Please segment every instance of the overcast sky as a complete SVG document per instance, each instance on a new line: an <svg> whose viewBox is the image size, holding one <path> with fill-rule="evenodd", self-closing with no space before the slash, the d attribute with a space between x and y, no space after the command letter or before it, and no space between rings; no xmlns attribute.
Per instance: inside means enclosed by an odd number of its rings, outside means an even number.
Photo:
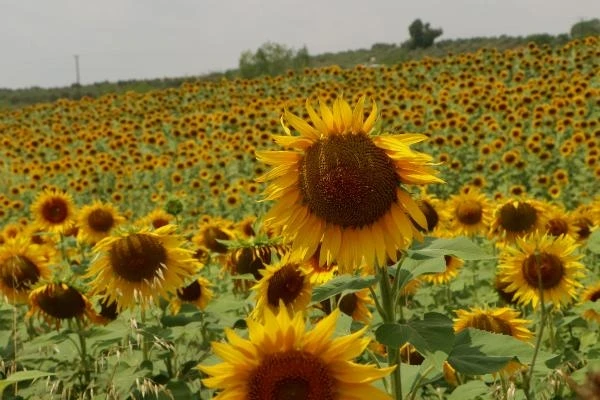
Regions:
<svg viewBox="0 0 600 400"><path fill-rule="evenodd" d="M444 30L442 38L463 38L476 36L521 35L536 33L566 33L576 21L600 16L600 0L267 0L13 0L0 0L0 87L13 88L35 86L49 87L69 85L75 81L74 53L80 56L81 83L109 80L186 76L237 67L240 52L249 49L254 50L268 40L298 48L305 44L311 54L369 47L376 42L400 43L408 38L408 26L416 17Z"/></svg>

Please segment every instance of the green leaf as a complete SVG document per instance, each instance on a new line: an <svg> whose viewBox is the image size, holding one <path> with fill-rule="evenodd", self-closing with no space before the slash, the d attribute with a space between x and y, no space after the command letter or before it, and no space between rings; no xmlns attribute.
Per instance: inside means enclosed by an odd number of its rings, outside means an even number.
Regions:
<svg viewBox="0 0 600 400"><path fill-rule="evenodd" d="M26 371L19 371L9 375L6 379L0 380L0 395L4 390L4 389L12 384L19 382L24 381L55 375L54 373L35 370L30 370Z"/></svg>
<svg viewBox="0 0 600 400"><path fill-rule="evenodd" d="M457 334L455 344L448 358L449 363L459 372L471 375L481 375L496 372L503 368L510 361L516 359L523 363L527 363L531 360L534 351L533 346L507 335L496 334L472 328L468 328Z"/></svg>
<svg viewBox="0 0 600 400"><path fill-rule="evenodd" d="M493 259L495 256L488 254L481 248L466 237L456 237L458 238L446 239L439 239L433 240L428 246L421 248L411 249L409 253L414 253L430 257L450 255L466 260L474 260Z"/></svg>
<svg viewBox="0 0 600 400"><path fill-rule="evenodd" d="M592 252L596 254L600 254L600 230L596 230L588 237L587 244L587 248Z"/></svg>
<svg viewBox="0 0 600 400"><path fill-rule="evenodd" d="M489 388L483 381L479 380L474 380L459 386L448 396L448 400L476 399L477 397L482 396L489 393Z"/></svg>
<svg viewBox="0 0 600 400"><path fill-rule="evenodd" d="M410 321L406 324L390 323L381 325L376 331L376 339L382 344L398 348L408 342L414 346L418 352L424 355L438 351L441 351L447 354L451 351L454 340L454 335L451 320L443 314L435 313L426 313L423 320Z"/></svg>
<svg viewBox="0 0 600 400"><path fill-rule="evenodd" d="M346 275L341 275L331 280L324 284L313 289L312 300L314 302L320 302L326 299L346 291L352 291L352 292L367 288L375 284L377 280L377 278L373 276L366 277L362 277Z"/></svg>
<svg viewBox="0 0 600 400"><path fill-rule="evenodd" d="M399 289L401 289L405 286L412 280L424 274L435 273L439 273L444 271L446 266L445 260L442 256L428 257L416 254L413 255L404 259L398 272L397 275L399 282ZM395 275L395 269L390 269L390 275Z"/></svg>

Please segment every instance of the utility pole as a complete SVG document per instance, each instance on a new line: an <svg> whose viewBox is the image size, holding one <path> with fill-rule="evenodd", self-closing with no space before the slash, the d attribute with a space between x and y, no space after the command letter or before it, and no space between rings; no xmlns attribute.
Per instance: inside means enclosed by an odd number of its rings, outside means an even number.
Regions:
<svg viewBox="0 0 600 400"><path fill-rule="evenodd" d="M79 61L79 55L74 55L75 60L76 74L76 84L79 85L80 85L80 78Z"/></svg>

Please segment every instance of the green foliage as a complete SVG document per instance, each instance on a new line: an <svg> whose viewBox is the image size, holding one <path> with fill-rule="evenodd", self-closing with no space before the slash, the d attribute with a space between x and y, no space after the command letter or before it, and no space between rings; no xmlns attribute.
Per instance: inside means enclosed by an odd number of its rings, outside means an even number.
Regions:
<svg viewBox="0 0 600 400"><path fill-rule="evenodd" d="M412 49L421 48L427 48L433 45L435 39L443 34L443 30L431 28L429 23L424 24L420 19L416 19L416 20L412 22L408 29L411 38L407 45Z"/></svg>
<svg viewBox="0 0 600 400"><path fill-rule="evenodd" d="M572 38L583 38L589 36L595 36L600 35L600 19L594 18L595 19L583 20L575 24L571 27L570 34Z"/></svg>
<svg viewBox="0 0 600 400"><path fill-rule="evenodd" d="M239 62L239 73L244 78L252 78L264 75L279 75L291 69L298 70L309 66L310 57L306 46L296 51L282 44L267 42L258 48L256 52L245 51L241 54Z"/></svg>

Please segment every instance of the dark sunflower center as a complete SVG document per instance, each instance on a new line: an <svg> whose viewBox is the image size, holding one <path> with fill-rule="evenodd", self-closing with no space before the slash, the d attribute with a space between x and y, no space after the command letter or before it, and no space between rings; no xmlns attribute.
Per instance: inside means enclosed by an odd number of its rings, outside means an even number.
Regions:
<svg viewBox="0 0 600 400"><path fill-rule="evenodd" d="M68 204L63 200L59 198L51 198L44 203L42 207L42 214L44 219L54 224L58 224L62 222L67 218L68 214Z"/></svg>
<svg viewBox="0 0 600 400"><path fill-rule="evenodd" d="M354 293L350 293L345 295L341 298L338 308L344 313L349 316L353 316L352 315L356 309L358 300L356 295Z"/></svg>
<svg viewBox="0 0 600 400"><path fill-rule="evenodd" d="M104 233L109 231L113 227L114 223L114 219L112 214L108 211L101 209L94 209L88 216L87 221L90 227L95 231Z"/></svg>
<svg viewBox="0 0 600 400"><path fill-rule="evenodd" d="M78 291L70 286L58 284L49 284L43 292L38 295L37 302L41 310L53 317L59 319L67 319L79 317L85 312L86 304L82 294Z"/></svg>
<svg viewBox="0 0 600 400"><path fill-rule="evenodd" d="M506 321L492 316L483 314L479 314L472 318L470 326L477 329L484 330L489 332L508 335L512 336L512 332L510 324Z"/></svg>
<svg viewBox="0 0 600 400"><path fill-rule="evenodd" d="M289 304L297 298L303 287L304 281L304 277L295 264L287 264L273 274L269 282L267 292L267 299L269 304L274 307L279 307L279 300L283 300L284 304Z"/></svg>
<svg viewBox="0 0 600 400"><path fill-rule="evenodd" d="M575 225L577 230L577 234L580 239L585 239L589 237L591 233L591 228L593 224L591 220L587 218L583 217L579 218L574 221L574 225Z"/></svg>
<svg viewBox="0 0 600 400"><path fill-rule="evenodd" d="M539 254L532 254L525 259L522 266L524 277L530 286L539 288L538 271L541 278L542 289L550 289L558 285L564 277L564 267L559 257L553 254L543 252Z"/></svg>
<svg viewBox="0 0 600 400"><path fill-rule="evenodd" d="M504 205L500 210L500 222L506 231L515 233L524 232L533 227L537 219L537 213L534 207L529 204L523 202L519 202L516 207L511 203Z"/></svg>
<svg viewBox="0 0 600 400"><path fill-rule="evenodd" d="M243 248L236 251L233 255L233 259L237 269L237 273L242 274L252 273L256 280L260 280L262 276L259 271L264 268L264 264L270 262L271 258L271 251L269 247L265 246L254 248Z"/></svg>
<svg viewBox="0 0 600 400"><path fill-rule="evenodd" d="M471 200L465 200L458 205L456 211L456 217L462 224L467 225L474 225L479 223L482 219L483 211L481 205L477 201Z"/></svg>
<svg viewBox="0 0 600 400"><path fill-rule="evenodd" d="M40 276L40 271L35 263L26 257L21 255L13 255L3 261L0 265L0 279L4 285L18 291L27 289L33 284L37 282Z"/></svg>
<svg viewBox="0 0 600 400"><path fill-rule="evenodd" d="M189 285L183 288L177 290L177 295L181 300L191 302L198 300L201 296L202 292L202 288L199 282L196 280Z"/></svg>
<svg viewBox="0 0 600 400"><path fill-rule="evenodd" d="M151 223L154 229L157 229L163 226L165 226L169 224L169 221L166 219L158 217L152 220Z"/></svg>
<svg viewBox="0 0 600 400"><path fill-rule="evenodd" d="M150 281L160 276L159 270L166 268L167 254L166 250L158 239L152 236L139 233L141 234L133 234L122 238L113 244L109 252L110 261L114 272L120 277L128 281L138 283L145 280Z"/></svg>
<svg viewBox="0 0 600 400"><path fill-rule="evenodd" d="M595 302L599 300L600 300L600 290L595 291L590 297L589 301Z"/></svg>
<svg viewBox="0 0 600 400"><path fill-rule="evenodd" d="M424 362L424 358L412 345L403 346L400 350L400 353L402 361L411 365L420 365Z"/></svg>
<svg viewBox="0 0 600 400"><path fill-rule="evenodd" d="M248 400L332 400L337 399L336 382L323 362L317 357L309 353L295 350L282 353L277 353L266 356L250 377L248 384Z"/></svg>
<svg viewBox="0 0 600 400"><path fill-rule="evenodd" d="M231 239L229 235L217 227L210 227L206 229L204 234L205 242L206 247L214 252L223 254L227 252L227 246L217 241L218 240L227 240Z"/></svg>
<svg viewBox="0 0 600 400"><path fill-rule="evenodd" d="M111 320L115 320L118 316L118 312L117 303L114 301L110 301L108 298L104 298L99 302L100 306L100 315L105 318Z"/></svg>
<svg viewBox="0 0 600 400"><path fill-rule="evenodd" d="M568 222L563 219L559 218L556 218L549 220L546 226L547 231L550 235L555 236L559 236L568 233L569 227Z"/></svg>
<svg viewBox="0 0 600 400"><path fill-rule="evenodd" d="M333 135L312 145L299 164L299 185L303 203L311 212L327 222L346 228L359 228L373 224L386 214L397 199L396 190L400 182L392 160L364 134L351 135Z"/></svg>
<svg viewBox="0 0 600 400"><path fill-rule="evenodd" d="M509 304L513 304L514 302L514 295L516 291L506 291L506 289L509 285L509 283L506 283L497 278L496 277L495 283L495 287L496 291L501 298L507 303Z"/></svg>

